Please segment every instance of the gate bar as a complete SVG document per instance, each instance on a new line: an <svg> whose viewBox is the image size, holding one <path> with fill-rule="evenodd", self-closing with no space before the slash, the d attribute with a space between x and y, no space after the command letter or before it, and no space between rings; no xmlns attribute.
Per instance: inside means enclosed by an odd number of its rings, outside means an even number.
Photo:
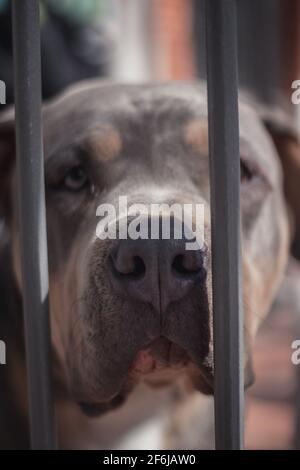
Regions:
<svg viewBox="0 0 300 470"><path fill-rule="evenodd" d="M39 0L12 0L14 66L15 74L16 141L17 153L17 171L20 235L20 243L22 266L22 274L27 372L29 393L31 444L33 449L55 449L54 413L51 376L49 308L48 299L48 269L45 203L44 168L41 116L41 63L39 5Z"/></svg>
<svg viewBox="0 0 300 470"><path fill-rule="evenodd" d="M239 142L237 50L236 37L236 0L206 0L207 73L210 163L211 185L213 302L214 317L213 321L214 339L215 391L215 437L216 449L241 449L243 445L243 412L244 404L243 353L243 317L241 297L240 228L240 209L239 205L240 169Z"/></svg>

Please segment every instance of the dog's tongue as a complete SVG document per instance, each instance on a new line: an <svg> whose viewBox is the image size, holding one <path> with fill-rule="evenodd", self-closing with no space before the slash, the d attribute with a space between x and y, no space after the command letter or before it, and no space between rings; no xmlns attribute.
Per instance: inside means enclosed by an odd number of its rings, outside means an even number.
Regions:
<svg viewBox="0 0 300 470"><path fill-rule="evenodd" d="M143 375L155 371L162 369L169 366L173 366L182 363L187 360L186 353L178 346L172 343L167 339L163 337L159 337L146 346L145 348L138 352L130 368L130 373L139 375Z"/></svg>
<svg viewBox="0 0 300 470"><path fill-rule="evenodd" d="M164 368L169 362L171 343L167 338L160 337L152 341L146 348L138 352L134 360L130 369L130 373L141 375L146 374L158 369Z"/></svg>
<svg viewBox="0 0 300 470"><path fill-rule="evenodd" d="M152 371L156 368L156 361L151 354L149 350L141 350L137 355L134 360L130 370L133 373L144 374L148 373Z"/></svg>

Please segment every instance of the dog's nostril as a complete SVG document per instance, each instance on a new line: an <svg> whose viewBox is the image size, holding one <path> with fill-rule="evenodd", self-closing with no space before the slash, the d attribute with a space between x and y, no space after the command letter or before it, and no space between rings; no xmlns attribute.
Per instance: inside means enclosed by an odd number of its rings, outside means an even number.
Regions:
<svg viewBox="0 0 300 470"><path fill-rule="evenodd" d="M182 276L189 275L198 274L203 271L203 267L202 256L194 254L180 254L175 257L172 263L172 268L174 272Z"/></svg>
<svg viewBox="0 0 300 470"><path fill-rule="evenodd" d="M112 256L111 258L114 272L116 276L123 277L132 278L136 279L141 278L145 275L146 269L145 264L143 260L140 256L133 256L128 259L119 259L118 257Z"/></svg>
<svg viewBox="0 0 300 470"><path fill-rule="evenodd" d="M132 272L130 274L132 277L139 278L144 276L145 275L146 267L144 262L141 257L137 256L135 256L133 260L134 262L134 268Z"/></svg>

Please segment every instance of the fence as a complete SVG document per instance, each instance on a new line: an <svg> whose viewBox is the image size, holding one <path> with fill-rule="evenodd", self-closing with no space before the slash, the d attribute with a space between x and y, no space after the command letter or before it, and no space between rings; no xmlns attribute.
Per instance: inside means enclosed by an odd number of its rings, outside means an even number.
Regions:
<svg viewBox="0 0 300 470"><path fill-rule="evenodd" d="M235 0L206 0L206 8L209 135L211 182L213 281L215 392L215 429L217 449L240 449L243 445L243 325L241 302L240 272L239 148L236 25L236 9ZM48 271L41 111L41 71L39 5L39 0L12 0L15 83L16 129L18 188L24 305L25 333L30 409L31 443L33 449L55 449L56 443L51 376L49 314L48 301Z"/></svg>

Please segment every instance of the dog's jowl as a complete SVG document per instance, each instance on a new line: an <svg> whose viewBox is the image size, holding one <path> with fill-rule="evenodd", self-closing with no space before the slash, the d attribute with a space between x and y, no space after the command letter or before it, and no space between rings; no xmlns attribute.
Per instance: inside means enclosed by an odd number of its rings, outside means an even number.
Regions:
<svg viewBox="0 0 300 470"><path fill-rule="evenodd" d="M156 426L156 446L179 448L208 447L213 446L212 401L214 372L212 338L210 213L206 98L202 84L174 84L139 86L120 86L94 82L73 88L43 108L48 241L50 278L50 305L55 391L60 448L128 448L144 422ZM258 115L241 97L240 109L241 187L245 329L245 386L252 382L251 350L253 339L259 325L269 311L284 272L289 250L290 234L283 185L285 175L281 165L282 150L274 133L265 126L262 114ZM0 209L6 226L1 251L1 304L0 331L7 346L11 368L2 368L0 439L1 445L20 448L28 446L26 383L22 314L22 285L20 273L19 232L16 205L16 183L13 112L9 111L2 117L0 127ZM97 237L98 207L117 207L120 197L127 197L128 208L135 206L139 216L134 218L128 209L123 234L135 233L131 236ZM187 249L187 223L183 217L176 229L177 214L167 212L168 207L186 205L203 207L203 230L194 249ZM158 226L155 237L138 235L141 229ZM192 234L198 225L192 212L189 229ZM172 223L167 233L160 229L167 217ZM155 216L150 209L153 205L160 207ZM12 412L17 426L10 426ZM114 223L125 215L117 213ZM135 224L133 232L128 230L131 223Z"/></svg>

